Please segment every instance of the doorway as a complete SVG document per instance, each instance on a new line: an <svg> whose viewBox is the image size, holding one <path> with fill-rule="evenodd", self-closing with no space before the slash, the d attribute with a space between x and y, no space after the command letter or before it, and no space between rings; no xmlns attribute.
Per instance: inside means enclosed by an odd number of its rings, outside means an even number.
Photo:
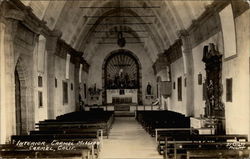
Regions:
<svg viewBox="0 0 250 159"><path fill-rule="evenodd" d="M15 69L15 101L16 115L15 113L16 117L16 133L17 135L21 135L22 129L22 121L21 106L21 94L20 81L19 76L17 71Z"/></svg>

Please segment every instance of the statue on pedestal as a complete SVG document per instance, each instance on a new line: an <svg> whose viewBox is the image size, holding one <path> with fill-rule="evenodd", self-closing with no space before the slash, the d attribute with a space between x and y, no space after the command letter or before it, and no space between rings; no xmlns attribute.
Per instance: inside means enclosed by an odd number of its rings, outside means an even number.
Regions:
<svg viewBox="0 0 250 159"><path fill-rule="evenodd" d="M151 95L152 94L151 89L152 88L149 82L148 81L147 90L147 95Z"/></svg>

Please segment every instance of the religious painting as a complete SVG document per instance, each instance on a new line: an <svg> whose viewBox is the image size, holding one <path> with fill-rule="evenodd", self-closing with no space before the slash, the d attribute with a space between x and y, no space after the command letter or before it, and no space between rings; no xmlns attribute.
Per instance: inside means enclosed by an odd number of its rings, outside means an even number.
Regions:
<svg viewBox="0 0 250 159"><path fill-rule="evenodd" d="M38 76L38 87L42 87L43 85L43 80L42 76Z"/></svg>
<svg viewBox="0 0 250 159"><path fill-rule="evenodd" d="M38 91L38 104L39 108L42 107L43 107L43 95L41 91Z"/></svg>
<svg viewBox="0 0 250 159"><path fill-rule="evenodd" d="M182 101L182 77L179 77L177 81L177 86L178 88L177 87L178 91L178 101Z"/></svg>
<svg viewBox="0 0 250 159"><path fill-rule="evenodd" d="M68 83L65 81L63 81L63 104L68 104Z"/></svg>

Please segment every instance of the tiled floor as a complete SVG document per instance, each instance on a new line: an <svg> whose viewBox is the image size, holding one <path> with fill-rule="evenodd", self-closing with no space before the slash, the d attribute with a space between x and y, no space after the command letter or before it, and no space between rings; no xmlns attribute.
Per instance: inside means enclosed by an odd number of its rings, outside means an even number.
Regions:
<svg viewBox="0 0 250 159"><path fill-rule="evenodd" d="M156 144L154 138L150 136L134 118L135 117L116 117L116 118L110 133L109 139L104 139L103 147L100 154L100 159L155 159L161 159L164 157L159 155L156 149Z"/></svg>

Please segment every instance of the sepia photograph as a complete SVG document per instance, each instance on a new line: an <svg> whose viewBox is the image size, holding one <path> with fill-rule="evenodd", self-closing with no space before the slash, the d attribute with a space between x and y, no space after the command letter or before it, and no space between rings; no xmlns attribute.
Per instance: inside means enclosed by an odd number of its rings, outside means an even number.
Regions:
<svg viewBox="0 0 250 159"><path fill-rule="evenodd" d="M0 159L250 159L250 96L250 0L0 0Z"/></svg>

